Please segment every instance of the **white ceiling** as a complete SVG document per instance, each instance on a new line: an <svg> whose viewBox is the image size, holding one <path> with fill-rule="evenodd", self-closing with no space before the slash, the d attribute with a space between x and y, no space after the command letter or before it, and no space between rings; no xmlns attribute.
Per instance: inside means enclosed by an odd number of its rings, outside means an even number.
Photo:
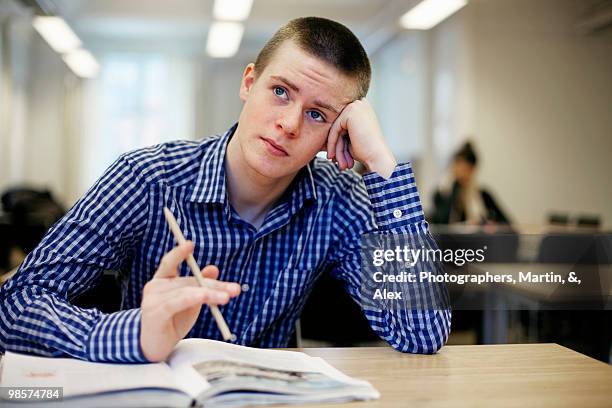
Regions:
<svg viewBox="0 0 612 408"><path fill-rule="evenodd" d="M58 13L65 18L85 43L97 47L127 46L151 49L166 46L187 50L202 50L212 17L213 0L51 0L57 8ZM420 0L254 0L250 18L246 21L242 52L248 52L258 48L283 24L295 17L312 15L330 18L341 22L354 31L371 52L398 30L397 18Z"/></svg>

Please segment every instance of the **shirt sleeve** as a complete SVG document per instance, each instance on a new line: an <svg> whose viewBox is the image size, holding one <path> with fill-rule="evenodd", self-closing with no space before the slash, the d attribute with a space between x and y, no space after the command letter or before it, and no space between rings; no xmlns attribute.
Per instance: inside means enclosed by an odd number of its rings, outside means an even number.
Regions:
<svg viewBox="0 0 612 408"><path fill-rule="evenodd" d="M96 285L104 270L117 270L123 267L145 227L148 202L146 185L134 171L126 157L122 156L105 173L102 177L66 215L52 227L34 251L29 254L14 277L0 289L0 351L6 350L50 356L69 356L85 360L111 362L147 362L140 348L140 309L135 309L106 314L96 309L82 309L71 304L70 300Z"/></svg>
<svg viewBox="0 0 612 408"><path fill-rule="evenodd" d="M414 307L415 303L406 302L413 307L383 307L367 301L363 295L364 280L368 279L362 267L362 253L361 239L366 234L373 234L384 237L392 235L405 237L406 242L411 242L416 247L425 250L438 248L425 219L410 163L398 165L390 177L386 179L375 173L367 173L363 179L364 183L354 183L349 191L341 195L340 204L336 210L336 230L340 231L341 238L333 252L333 263L332 275L343 281L347 290L351 296L361 307L373 330L394 348L402 352L419 353L435 353L445 344L450 332L451 312L448 303L448 294L444 286L416 288L417 292L439 290L443 293L427 293L424 297L437 298L435 302ZM435 274L444 274L443 264L437 262L432 262L419 258L414 269L428 270ZM414 295L415 284L405 286L404 296Z"/></svg>

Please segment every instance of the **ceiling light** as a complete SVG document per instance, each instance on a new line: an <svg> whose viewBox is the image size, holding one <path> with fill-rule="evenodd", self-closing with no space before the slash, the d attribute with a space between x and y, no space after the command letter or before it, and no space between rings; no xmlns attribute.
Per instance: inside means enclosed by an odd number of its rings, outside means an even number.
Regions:
<svg viewBox="0 0 612 408"><path fill-rule="evenodd" d="M76 75L82 78L91 78L96 76L99 71L99 64L89 51L82 49L78 49L67 54L62 57L65 62Z"/></svg>
<svg viewBox="0 0 612 408"><path fill-rule="evenodd" d="M213 15L216 20L229 21L243 21L248 18L252 6L253 0L215 0L213 8Z"/></svg>
<svg viewBox="0 0 612 408"><path fill-rule="evenodd" d="M400 24L407 29L414 29L427 30L433 27L463 7L467 4L467 0L423 0L413 8L403 15L400 19Z"/></svg>
<svg viewBox="0 0 612 408"><path fill-rule="evenodd" d="M61 17L51 16L38 16L33 19L33 25L36 30L56 52L61 54L80 48L81 42L77 36Z"/></svg>
<svg viewBox="0 0 612 408"><path fill-rule="evenodd" d="M207 42L207 52L209 56L217 58L225 58L233 56L237 51L239 47L244 29L241 23L220 22L216 22L211 25L208 35Z"/></svg>

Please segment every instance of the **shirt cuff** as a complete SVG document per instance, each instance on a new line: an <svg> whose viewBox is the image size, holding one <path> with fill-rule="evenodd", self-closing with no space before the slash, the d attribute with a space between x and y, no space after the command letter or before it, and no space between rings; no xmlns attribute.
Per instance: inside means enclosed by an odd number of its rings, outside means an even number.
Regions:
<svg viewBox="0 0 612 408"><path fill-rule="evenodd" d="M88 355L89 361L126 363L130 362L137 363L147 363L148 361L142 351L140 344L140 334L141 316L140 309L131 309L103 315L101 319L94 328L89 339Z"/></svg>
<svg viewBox="0 0 612 408"><path fill-rule="evenodd" d="M376 173L367 173L363 178L373 209L376 221L379 228L386 229L391 229L418 223L424 221L424 216L412 168L410 163L406 163L397 165L391 176L387 179Z"/></svg>

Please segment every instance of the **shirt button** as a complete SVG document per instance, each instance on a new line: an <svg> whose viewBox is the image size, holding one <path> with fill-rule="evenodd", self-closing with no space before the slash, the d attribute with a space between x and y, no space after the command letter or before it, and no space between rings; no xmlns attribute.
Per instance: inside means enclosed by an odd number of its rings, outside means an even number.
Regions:
<svg viewBox="0 0 612 408"><path fill-rule="evenodd" d="M398 209L396 209L395 211L394 209L393 216L397 219L401 218L402 214L402 211Z"/></svg>
<svg viewBox="0 0 612 408"><path fill-rule="evenodd" d="M241 288L243 292L248 292L250 288L248 284L242 284Z"/></svg>

